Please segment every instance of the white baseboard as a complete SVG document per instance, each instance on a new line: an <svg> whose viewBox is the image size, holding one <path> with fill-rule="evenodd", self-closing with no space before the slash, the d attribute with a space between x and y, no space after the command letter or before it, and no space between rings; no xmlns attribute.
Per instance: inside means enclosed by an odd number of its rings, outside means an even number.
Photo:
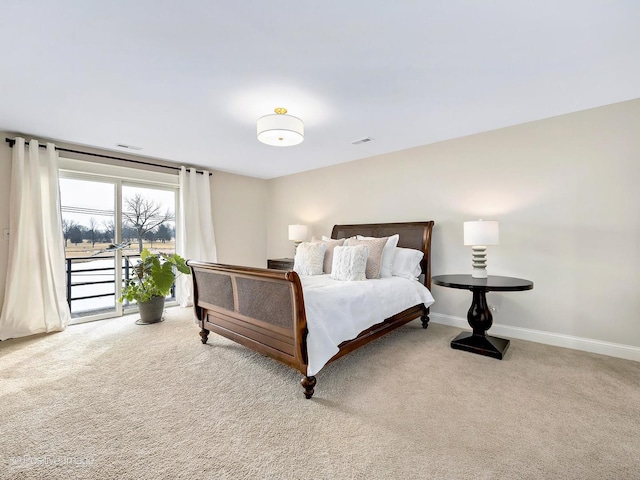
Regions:
<svg viewBox="0 0 640 480"><path fill-rule="evenodd" d="M562 347L637 361L640 361L640 347L620 344L561 334L505 325L494 323L489 332L497 336L526 340L549 345ZM470 326L465 318L431 312L429 316L432 322L469 330Z"/></svg>

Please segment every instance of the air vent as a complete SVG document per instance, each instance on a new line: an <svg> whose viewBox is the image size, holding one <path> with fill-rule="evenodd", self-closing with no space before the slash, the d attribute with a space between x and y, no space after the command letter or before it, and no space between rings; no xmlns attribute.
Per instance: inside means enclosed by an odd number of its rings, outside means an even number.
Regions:
<svg viewBox="0 0 640 480"><path fill-rule="evenodd" d="M369 137L364 137L366 138L359 139L352 142L350 142L354 145L358 145L364 143L370 142L374 140L373 138Z"/></svg>
<svg viewBox="0 0 640 480"><path fill-rule="evenodd" d="M142 150L142 147L135 146L123 144L117 144L117 147L129 149L134 150Z"/></svg>

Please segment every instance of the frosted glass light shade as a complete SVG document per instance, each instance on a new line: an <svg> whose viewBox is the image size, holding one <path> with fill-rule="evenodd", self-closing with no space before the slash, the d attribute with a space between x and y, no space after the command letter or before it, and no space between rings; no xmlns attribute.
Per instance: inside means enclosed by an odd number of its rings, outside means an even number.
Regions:
<svg viewBox="0 0 640 480"><path fill-rule="evenodd" d="M304 124L299 118L285 114L271 114L259 118L257 122L257 137L260 142L273 146L291 146L299 144L304 140Z"/></svg>
<svg viewBox="0 0 640 480"><path fill-rule="evenodd" d="M307 225L289 225L288 229L289 233L289 240L296 242L302 242L306 240L308 235L308 229Z"/></svg>
<svg viewBox="0 0 640 480"><path fill-rule="evenodd" d="M493 245L499 245L499 222L495 221L487 221L479 220L477 221L470 221L464 222L464 245L470 246Z"/></svg>

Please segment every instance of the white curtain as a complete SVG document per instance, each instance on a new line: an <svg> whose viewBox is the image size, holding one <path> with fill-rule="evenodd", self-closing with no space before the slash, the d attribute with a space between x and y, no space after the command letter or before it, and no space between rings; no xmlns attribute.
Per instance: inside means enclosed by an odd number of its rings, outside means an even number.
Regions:
<svg viewBox="0 0 640 480"><path fill-rule="evenodd" d="M202 174L197 174L195 168L186 169L182 167L179 175L180 183L180 223L177 253L186 259L217 262L217 257L213 223L209 172L205 170ZM178 280L178 293L180 305L184 307L193 305L191 277L187 275L179 275Z"/></svg>
<svg viewBox="0 0 640 480"><path fill-rule="evenodd" d="M4 301L0 318L0 340L46 332L65 330L71 317L65 294L65 257L61 218L58 172L58 157L53 143L47 143L46 151L41 152L37 141L31 140L27 149L24 139L18 137L13 147L10 204L10 226L9 256Z"/></svg>

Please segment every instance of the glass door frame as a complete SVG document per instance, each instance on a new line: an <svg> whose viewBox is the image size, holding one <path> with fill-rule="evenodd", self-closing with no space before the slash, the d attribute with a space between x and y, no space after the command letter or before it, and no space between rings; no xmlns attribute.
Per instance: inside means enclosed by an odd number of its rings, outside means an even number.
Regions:
<svg viewBox="0 0 640 480"><path fill-rule="evenodd" d="M122 195L123 187L153 188L157 190L173 191L175 209L174 213L175 219L174 223L175 239L175 249L176 253L178 249L178 228L180 215L179 190L179 186L174 186L162 185L140 181L123 180L119 180L116 189L117 200L116 205L116 214L120 220L115 229L116 243L122 243L122 231L123 227L122 216L122 207L123 199ZM119 316L138 312L138 308L137 304L129 305L125 308L123 303L117 302L122 312ZM165 307L169 307L178 305L178 294L179 286L176 282L175 289L176 294L174 300L165 300ZM120 298L122 290L122 271L120 271L121 281L116 283L116 290L117 298ZM124 257L121 251L116 250L118 265L121 265Z"/></svg>
<svg viewBox="0 0 640 480"><path fill-rule="evenodd" d="M103 164L96 164L89 162L72 159L60 158L59 177L64 178L105 183L114 185L114 243L122 243L122 206L123 200L122 196L123 186L150 188L173 191L175 200L175 247L177 252L179 245L179 237L178 232L180 221L179 184L178 175L140 170ZM125 307L119 300L122 293L123 270L122 266L123 256L121 251L115 250L114 255L115 311L72 318L70 324L77 324L118 317L139 312L136 304ZM168 307L178 305L179 285L176 285L176 299L164 303Z"/></svg>

